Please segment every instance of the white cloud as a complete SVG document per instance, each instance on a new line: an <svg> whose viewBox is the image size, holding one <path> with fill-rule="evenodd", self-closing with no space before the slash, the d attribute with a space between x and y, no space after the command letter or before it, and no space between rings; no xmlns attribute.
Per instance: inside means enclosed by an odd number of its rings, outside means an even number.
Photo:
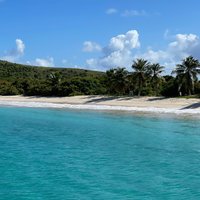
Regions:
<svg viewBox="0 0 200 200"><path fill-rule="evenodd" d="M83 44L83 50L82 48L83 52L90 52L101 51L101 46L98 44L94 42L89 41L85 41Z"/></svg>
<svg viewBox="0 0 200 200"><path fill-rule="evenodd" d="M126 33L127 34L122 34L115 37L111 38L109 45L106 47L109 51L113 52L114 51L118 51L129 50L140 47L139 36L138 32L135 30L131 30Z"/></svg>
<svg viewBox="0 0 200 200"><path fill-rule="evenodd" d="M114 67L121 66L126 67L124 66L130 65L131 57L131 52L128 50L124 51L115 51L99 59L94 59L94 58L86 60L86 64L87 63L89 67L94 68L96 68L95 69L100 67L100 69L106 69Z"/></svg>
<svg viewBox="0 0 200 200"><path fill-rule="evenodd" d="M129 17L142 16L146 16L149 14L144 10L135 10L131 9L133 10L127 10L129 9L122 11L120 11L114 8L109 8L111 9L106 10L106 14L111 15L119 13L121 15L119 16L125 17Z"/></svg>
<svg viewBox="0 0 200 200"><path fill-rule="evenodd" d="M122 12L121 16L126 17L143 16L147 16L147 12L144 10L138 11L140 10L124 10L126 11Z"/></svg>
<svg viewBox="0 0 200 200"><path fill-rule="evenodd" d="M169 43L166 49L162 50L157 50L149 49L144 53L135 55L134 58L143 58L148 60L151 62L157 63L157 62L165 66L166 66L166 72L168 72L168 73L175 67L176 63L178 63L183 59L186 57L191 55L196 57L196 58L200 59L200 40L198 36L193 34L177 34L172 42Z"/></svg>
<svg viewBox="0 0 200 200"><path fill-rule="evenodd" d="M131 64L132 59L132 50L137 48L140 47L139 36L138 32L135 30L131 30L126 33L127 34L122 34L115 37L111 38L109 44L102 50L103 56L97 59L93 58L87 60L86 62L88 66L93 68L100 67L103 69L107 69L112 67L121 66L127 66Z"/></svg>
<svg viewBox="0 0 200 200"><path fill-rule="evenodd" d="M13 49L9 51L3 56L2 55L1 59L4 60L12 62L15 62L21 57L24 55L25 47L25 46L24 42L20 39L17 39L15 40L16 44L16 48Z"/></svg>
<svg viewBox="0 0 200 200"><path fill-rule="evenodd" d="M191 34L178 34L176 35L176 39L175 41L170 43L169 46L169 50L176 52L176 51L179 52L185 52L190 51L192 50L200 44L199 37L197 35Z"/></svg>
<svg viewBox="0 0 200 200"><path fill-rule="evenodd" d="M115 14L119 11L118 10L114 8L111 8L107 10L106 13L106 14L110 15Z"/></svg>
<svg viewBox="0 0 200 200"><path fill-rule="evenodd" d="M161 50L155 51L151 49L148 49L145 53L141 54L137 54L133 57L138 58L143 58L148 60L153 63L156 63L160 61L161 60L169 59L168 58L169 56L165 51Z"/></svg>
<svg viewBox="0 0 200 200"><path fill-rule="evenodd" d="M22 55L24 54L25 46L24 42L20 39L16 39L17 52L16 50L17 54Z"/></svg>
<svg viewBox="0 0 200 200"><path fill-rule="evenodd" d="M34 63L33 64L37 66L50 67L54 67L54 58L52 57L50 57L46 59L40 58L36 58Z"/></svg>
<svg viewBox="0 0 200 200"><path fill-rule="evenodd" d="M174 36L172 41L168 43L167 47L162 49L156 50L152 48L147 48L147 50L143 52L140 50L136 50L140 47L139 34L136 30L132 30L124 34L119 35L115 37L111 38L107 46L102 49L102 56L98 58L91 58L86 61L88 67L98 69L96 68L105 70L110 68L119 66L124 67L130 68L133 60L139 58L143 58L148 60L153 63L159 63L166 67L166 73L171 73L176 64L186 57L191 55L200 60L200 39L197 35L193 34L178 34ZM172 38L171 35L168 39Z"/></svg>

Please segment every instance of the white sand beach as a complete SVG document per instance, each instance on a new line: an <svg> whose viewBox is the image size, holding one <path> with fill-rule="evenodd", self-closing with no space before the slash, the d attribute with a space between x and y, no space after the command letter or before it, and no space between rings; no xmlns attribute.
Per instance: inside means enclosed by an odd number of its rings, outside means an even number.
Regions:
<svg viewBox="0 0 200 200"><path fill-rule="evenodd" d="M194 98L175 98L153 97L123 97L101 96L84 96L62 97L40 97L8 96L0 96L0 105L14 106L27 107L46 107L61 108L84 109L109 110L123 111L148 112L168 113L185 114L200 114L200 99Z"/></svg>

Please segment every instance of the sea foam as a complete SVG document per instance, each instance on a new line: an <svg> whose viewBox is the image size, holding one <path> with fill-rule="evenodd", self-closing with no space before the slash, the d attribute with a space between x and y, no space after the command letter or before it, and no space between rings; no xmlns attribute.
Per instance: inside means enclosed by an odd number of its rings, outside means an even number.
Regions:
<svg viewBox="0 0 200 200"><path fill-rule="evenodd" d="M137 112L154 113L179 114L200 114L200 110L198 109L187 109L167 108L147 107L136 107L120 106L100 105L92 105L86 104L88 105L82 104L62 104L56 103L36 102L26 102L8 101L0 101L0 105L5 106L24 107L46 108L58 108L62 109L63 108L84 110L93 110L112 111L120 111Z"/></svg>

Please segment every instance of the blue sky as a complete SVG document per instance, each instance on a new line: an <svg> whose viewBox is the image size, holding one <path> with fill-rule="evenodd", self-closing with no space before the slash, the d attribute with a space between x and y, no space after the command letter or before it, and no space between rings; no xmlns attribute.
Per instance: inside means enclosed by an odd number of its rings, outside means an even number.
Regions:
<svg viewBox="0 0 200 200"><path fill-rule="evenodd" d="M191 54L200 59L200 26L198 26L200 1L196 0L90 0L5 0L0 0L0 22L1 26L0 33L0 59L8 60L13 62L26 63L36 65L71 67L77 67L101 70L105 70L113 67L120 66L127 67L129 70L133 59L141 57L149 60L152 62L159 62L167 67L166 71L170 71L179 60Z"/></svg>

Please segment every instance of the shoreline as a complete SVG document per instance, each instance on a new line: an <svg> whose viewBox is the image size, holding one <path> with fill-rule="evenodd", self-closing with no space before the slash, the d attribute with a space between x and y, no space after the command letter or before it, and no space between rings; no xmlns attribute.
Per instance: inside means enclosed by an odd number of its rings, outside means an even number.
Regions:
<svg viewBox="0 0 200 200"><path fill-rule="evenodd" d="M200 99L193 98L189 99L185 98L175 98L153 97L124 97L102 96L96 96L84 96L62 97L42 97L20 96L0 96L0 106L28 107L45 108L58 108L62 109L63 108L85 110L92 110L113 111L140 112L144 113L177 114L177 115L184 114L200 114Z"/></svg>

